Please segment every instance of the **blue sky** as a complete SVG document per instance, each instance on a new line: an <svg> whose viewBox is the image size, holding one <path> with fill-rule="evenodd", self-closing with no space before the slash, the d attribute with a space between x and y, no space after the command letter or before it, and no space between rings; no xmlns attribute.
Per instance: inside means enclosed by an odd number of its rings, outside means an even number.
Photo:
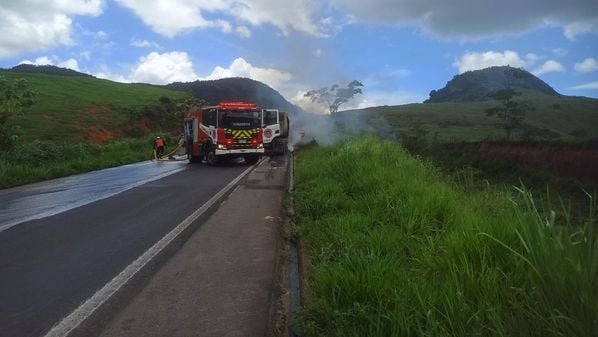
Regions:
<svg viewBox="0 0 598 337"><path fill-rule="evenodd" d="M305 91L337 83L342 85L356 79L364 83L364 94L347 104L346 108L422 102L431 90L440 88L456 74L493 65L511 65L532 71L562 94L598 97L598 0L561 0L478 0L474 2L466 0L330 0L326 1L290 0L0 0L0 67L8 68L20 63L51 64L67 67L100 77L123 82L140 82L160 84L235 76L249 77L263 82L278 90L289 100L310 110L323 110L302 97Z"/></svg>

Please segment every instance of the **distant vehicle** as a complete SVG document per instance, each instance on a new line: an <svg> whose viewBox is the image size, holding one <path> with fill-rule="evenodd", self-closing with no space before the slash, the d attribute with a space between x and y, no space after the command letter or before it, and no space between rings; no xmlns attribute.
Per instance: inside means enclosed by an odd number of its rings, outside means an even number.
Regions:
<svg viewBox="0 0 598 337"><path fill-rule="evenodd" d="M265 153L263 138L262 117L263 110L254 103L232 102L223 102L216 106L204 107L189 111L186 115L184 122L185 138L187 146L187 155L190 162L194 163L205 161L212 166L221 160L234 158L243 157L248 164L255 164L259 159L260 155Z"/></svg>
<svg viewBox="0 0 598 337"><path fill-rule="evenodd" d="M263 135L264 146L266 154L282 154L286 153L288 145L289 125L289 119L287 113L280 111L277 109L263 109L263 116L262 125L264 130Z"/></svg>

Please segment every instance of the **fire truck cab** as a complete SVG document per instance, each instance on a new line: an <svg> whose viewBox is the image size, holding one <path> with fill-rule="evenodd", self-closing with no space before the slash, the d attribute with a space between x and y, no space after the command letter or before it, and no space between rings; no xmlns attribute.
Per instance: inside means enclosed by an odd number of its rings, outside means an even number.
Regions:
<svg viewBox="0 0 598 337"><path fill-rule="evenodd" d="M190 163L205 161L212 166L221 160L239 157L243 157L248 164L255 164L264 152L262 121L262 109L253 103L233 102L225 102L215 106L204 107L189 111L186 115L184 123L185 137L187 148L187 155Z"/></svg>
<svg viewBox="0 0 598 337"><path fill-rule="evenodd" d="M263 109L263 116L262 120L263 132L263 137L264 147L267 154L285 154L288 144L289 122L288 116L286 112L283 112L276 109Z"/></svg>

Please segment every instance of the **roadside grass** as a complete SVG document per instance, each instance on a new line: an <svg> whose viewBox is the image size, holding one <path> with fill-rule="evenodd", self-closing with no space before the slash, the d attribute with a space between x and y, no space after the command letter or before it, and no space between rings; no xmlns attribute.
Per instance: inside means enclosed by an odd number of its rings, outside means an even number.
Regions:
<svg viewBox="0 0 598 337"><path fill-rule="evenodd" d="M564 212L539 212L528 190L522 187L515 193L490 187L473 190L448 180L431 164L410 156L398 144L371 138L325 147L311 147L297 153L295 200L297 212L298 234L306 240L311 263L308 267L309 288L298 320L305 336L597 336L598 329L598 236L595 230L596 199L591 195L588 215L578 223L571 223Z"/></svg>
<svg viewBox="0 0 598 337"><path fill-rule="evenodd" d="M46 141L35 141L25 144L18 144L7 151L0 152L0 188L6 188L74 174L137 162L150 159L152 152L153 137L145 138L123 139L103 144L73 143L66 143L58 144Z"/></svg>

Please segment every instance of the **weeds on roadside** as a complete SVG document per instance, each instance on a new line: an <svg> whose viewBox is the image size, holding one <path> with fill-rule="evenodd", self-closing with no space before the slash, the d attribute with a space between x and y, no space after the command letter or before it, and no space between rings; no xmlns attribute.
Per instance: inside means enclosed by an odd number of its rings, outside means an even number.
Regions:
<svg viewBox="0 0 598 337"><path fill-rule="evenodd" d="M52 142L36 141L25 144L18 144L7 151L0 153L0 188L5 188L43 180L85 172L150 159L152 140L148 139L124 139L101 145L96 144L78 143L72 144L68 143L56 144Z"/></svg>
<svg viewBox="0 0 598 337"><path fill-rule="evenodd" d="M371 138L333 146L310 149L297 154L295 198L300 234L309 242L311 263L309 270L310 287L300 319L305 335L314 336L598 336L598 243L595 196L588 195L591 204L588 216L582 223L573 223L567 218L564 203L561 210L550 212L536 205L530 191L521 186L516 194L487 187L476 192L460 188L447 180L430 164L411 157L396 144ZM462 177L464 184L473 184L472 174Z"/></svg>

